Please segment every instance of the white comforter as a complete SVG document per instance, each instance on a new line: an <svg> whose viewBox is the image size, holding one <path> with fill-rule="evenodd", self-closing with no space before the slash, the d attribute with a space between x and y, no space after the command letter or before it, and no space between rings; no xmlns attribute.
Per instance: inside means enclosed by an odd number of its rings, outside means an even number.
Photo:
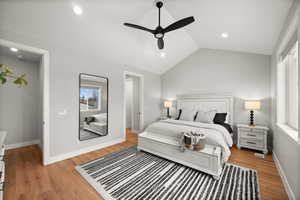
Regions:
<svg viewBox="0 0 300 200"><path fill-rule="evenodd" d="M203 133L206 137L206 143L209 144L221 147L222 153L222 162L226 162L231 154L230 148L233 143L232 138L229 132L221 125L204 123L188 121L177 120L167 119L168 120L163 120L154 123L148 126L145 131L149 134L157 134L162 137L166 137L170 139L175 139L179 141L182 132L186 132L195 131Z"/></svg>

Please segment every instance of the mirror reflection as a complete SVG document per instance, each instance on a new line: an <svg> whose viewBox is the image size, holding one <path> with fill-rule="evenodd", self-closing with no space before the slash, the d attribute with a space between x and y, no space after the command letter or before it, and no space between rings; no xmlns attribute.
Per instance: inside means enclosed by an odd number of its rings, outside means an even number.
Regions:
<svg viewBox="0 0 300 200"><path fill-rule="evenodd" d="M80 110L79 114L80 121L79 140L86 140L106 136L108 133L108 125L107 127L108 121L108 79L104 77L92 75L84 74L80 74L79 81L79 98Z"/></svg>

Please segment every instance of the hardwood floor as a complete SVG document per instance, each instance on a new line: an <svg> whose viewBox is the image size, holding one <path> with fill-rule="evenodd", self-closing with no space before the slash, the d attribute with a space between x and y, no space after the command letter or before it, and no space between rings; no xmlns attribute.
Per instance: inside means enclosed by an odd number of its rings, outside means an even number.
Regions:
<svg viewBox="0 0 300 200"><path fill-rule="evenodd" d="M102 199L84 179L75 171L74 167L80 164L97 158L113 152L127 148L137 143L137 135L127 130L127 141L119 144L85 154L50 165L46 167L42 165L42 155L37 145L6 151L7 158L6 171L6 185L4 193L5 200L97 200ZM271 156L269 154L265 159L261 159L254 156L254 152L249 150L239 150L233 146L230 162L242 166L258 170L260 184L260 188L262 199L272 199L284 200L288 198Z"/></svg>

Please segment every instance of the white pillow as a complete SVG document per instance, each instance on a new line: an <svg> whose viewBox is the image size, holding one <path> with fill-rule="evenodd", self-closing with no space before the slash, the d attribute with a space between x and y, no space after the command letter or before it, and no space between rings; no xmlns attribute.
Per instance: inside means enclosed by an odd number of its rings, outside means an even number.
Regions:
<svg viewBox="0 0 300 200"><path fill-rule="evenodd" d="M230 114L228 113L227 112L225 123L229 123L229 118Z"/></svg>
<svg viewBox="0 0 300 200"><path fill-rule="evenodd" d="M189 121L194 121L194 118L196 114L196 110L182 109L182 114L181 112L180 120Z"/></svg>
<svg viewBox="0 0 300 200"><path fill-rule="evenodd" d="M213 120L217 112L217 110L212 110L208 111L198 111L198 113L195 121L197 122L208 123L214 123Z"/></svg>
<svg viewBox="0 0 300 200"><path fill-rule="evenodd" d="M172 115L173 120L174 119L177 119L179 115L180 111L180 109L176 109Z"/></svg>
<svg viewBox="0 0 300 200"><path fill-rule="evenodd" d="M102 114L93 115L93 117L94 117L96 122L105 123L107 123L107 113L100 113Z"/></svg>

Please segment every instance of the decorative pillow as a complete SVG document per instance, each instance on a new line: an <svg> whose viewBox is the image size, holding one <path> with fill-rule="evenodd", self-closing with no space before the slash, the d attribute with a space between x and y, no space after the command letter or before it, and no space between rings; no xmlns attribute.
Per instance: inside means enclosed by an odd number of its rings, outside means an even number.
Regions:
<svg viewBox="0 0 300 200"><path fill-rule="evenodd" d="M86 116L85 121L89 126L90 123L95 121L95 117L93 117L89 116L91 117L87 117Z"/></svg>
<svg viewBox="0 0 300 200"><path fill-rule="evenodd" d="M230 112L229 114L228 112L226 118L225 123L229 123Z"/></svg>
<svg viewBox="0 0 300 200"><path fill-rule="evenodd" d="M199 111L197 111L194 117L194 120L192 121L196 121L197 116Z"/></svg>
<svg viewBox="0 0 300 200"><path fill-rule="evenodd" d="M216 115L217 111L218 110L211 110L209 111L198 111L197 116L195 121L197 122L208 123L213 123L214 116Z"/></svg>
<svg viewBox="0 0 300 200"><path fill-rule="evenodd" d="M107 113L100 113L102 114L93 115L93 117L94 117L96 122L105 123L107 123Z"/></svg>
<svg viewBox="0 0 300 200"><path fill-rule="evenodd" d="M178 109L180 110L176 110L175 115L175 120L179 120L181 116L182 112L182 109Z"/></svg>
<svg viewBox="0 0 300 200"><path fill-rule="evenodd" d="M181 120L188 121L194 121L194 118L196 114L196 111L194 110L182 109L182 111L179 119Z"/></svg>
<svg viewBox="0 0 300 200"><path fill-rule="evenodd" d="M227 113L216 113L213 120L214 123L217 124L225 123L227 115Z"/></svg>

